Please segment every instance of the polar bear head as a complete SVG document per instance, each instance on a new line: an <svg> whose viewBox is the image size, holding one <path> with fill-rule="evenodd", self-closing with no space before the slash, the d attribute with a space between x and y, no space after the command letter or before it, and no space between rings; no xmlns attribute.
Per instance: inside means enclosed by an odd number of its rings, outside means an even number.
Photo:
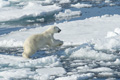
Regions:
<svg viewBox="0 0 120 80"><path fill-rule="evenodd" d="M56 26L52 26L48 28L47 31L48 32L52 34L56 33L60 33L61 31L62 30L58 27Z"/></svg>
<svg viewBox="0 0 120 80"><path fill-rule="evenodd" d="M55 26L53 26L54 30L54 33L60 33L61 31L61 29L59 27Z"/></svg>

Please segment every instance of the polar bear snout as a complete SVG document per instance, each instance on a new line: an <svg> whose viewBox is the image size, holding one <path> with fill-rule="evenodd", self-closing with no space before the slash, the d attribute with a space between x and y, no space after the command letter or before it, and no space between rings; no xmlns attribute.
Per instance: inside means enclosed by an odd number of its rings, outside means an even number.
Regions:
<svg viewBox="0 0 120 80"><path fill-rule="evenodd" d="M61 31L61 29L59 29L58 32L59 34Z"/></svg>

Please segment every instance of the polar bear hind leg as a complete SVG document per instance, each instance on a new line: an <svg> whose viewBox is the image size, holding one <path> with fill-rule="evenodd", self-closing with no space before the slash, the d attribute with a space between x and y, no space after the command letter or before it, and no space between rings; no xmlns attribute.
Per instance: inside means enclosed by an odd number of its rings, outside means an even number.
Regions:
<svg viewBox="0 0 120 80"><path fill-rule="evenodd" d="M22 54L23 57L25 58L29 58L37 51L30 48L25 48L23 53Z"/></svg>

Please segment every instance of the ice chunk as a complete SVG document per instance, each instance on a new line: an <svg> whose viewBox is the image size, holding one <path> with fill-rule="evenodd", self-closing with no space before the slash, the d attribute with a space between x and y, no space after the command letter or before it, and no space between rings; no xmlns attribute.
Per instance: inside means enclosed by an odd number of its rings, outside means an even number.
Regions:
<svg viewBox="0 0 120 80"><path fill-rule="evenodd" d="M113 73L109 72L102 72L98 74L98 76L103 77L110 77L114 75Z"/></svg>
<svg viewBox="0 0 120 80"><path fill-rule="evenodd" d="M29 9L35 6L35 4L31 2L27 2L29 3L22 9ZM37 4L36 3L36 5L37 5Z"/></svg>
<svg viewBox="0 0 120 80"><path fill-rule="evenodd" d="M22 68L25 67L42 67L49 66L53 67L56 66L60 66L60 62L58 58L55 56L50 56L36 59L33 60L29 59L25 59L21 57L6 55L0 55L0 62L2 65L6 65L6 67L9 66L10 68L10 66Z"/></svg>
<svg viewBox="0 0 120 80"><path fill-rule="evenodd" d="M120 35L120 28L115 28L114 32Z"/></svg>
<svg viewBox="0 0 120 80"><path fill-rule="evenodd" d="M68 76L64 77L60 77L54 80L81 80L90 78L90 77L94 76L94 73L86 73L88 74L75 75Z"/></svg>
<svg viewBox="0 0 120 80"><path fill-rule="evenodd" d="M111 3L113 1L109 0L105 0L105 3Z"/></svg>
<svg viewBox="0 0 120 80"><path fill-rule="evenodd" d="M119 65L120 65L120 59L116 59L116 62L115 60L114 64Z"/></svg>
<svg viewBox="0 0 120 80"><path fill-rule="evenodd" d="M120 35L120 28L115 28L113 33L112 31L107 33L107 38L112 37L116 37L114 36Z"/></svg>
<svg viewBox="0 0 120 80"><path fill-rule="evenodd" d="M116 80L116 78L107 78L109 79L105 79L108 80Z"/></svg>
<svg viewBox="0 0 120 80"><path fill-rule="evenodd" d="M101 67L99 68L92 69L89 71L94 72L113 72L113 70L107 67Z"/></svg>
<svg viewBox="0 0 120 80"><path fill-rule="evenodd" d="M70 0L60 0L59 4L60 2L60 4L69 3L72 1Z"/></svg>
<svg viewBox="0 0 120 80"><path fill-rule="evenodd" d="M42 22L46 21L45 20L44 18L39 18L41 19L37 19L37 21Z"/></svg>
<svg viewBox="0 0 120 80"><path fill-rule="evenodd" d="M119 36L116 36L116 37L102 40L98 41L95 41L94 44L95 44L94 47L95 49L100 50L104 50L113 51L119 48L120 46L120 42L119 38L120 38Z"/></svg>
<svg viewBox="0 0 120 80"><path fill-rule="evenodd" d="M48 15L52 13L56 13L56 11L60 11L61 9L62 8L55 5L43 6L41 6L41 5L30 2L29 1L28 5L27 5L22 8L11 8L13 7L9 8L3 8L1 12L0 13L0 21L4 21L15 20L17 19L18 20L22 18L28 17L33 16L31 17L41 16Z"/></svg>
<svg viewBox="0 0 120 80"><path fill-rule="evenodd" d="M82 4L78 3L76 4L71 4L72 7L79 8L83 8L87 7L88 8L93 6L90 4Z"/></svg>
<svg viewBox="0 0 120 80"><path fill-rule="evenodd" d="M60 67L54 67L52 68L47 68L37 69L36 72L40 75L55 75L59 76L65 74L66 72L64 68Z"/></svg>
<svg viewBox="0 0 120 80"><path fill-rule="evenodd" d="M99 64L103 66L113 66L120 65L120 60L118 59L116 59L116 60L112 62L110 61L106 62L102 61L101 60Z"/></svg>
<svg viewBox="0 0 120 80"><path fill-rule="evenodd" d="M81 15L81 11L72 11L69 9L67 9L63 12L59 12L59 13L55 15L56 20L68 20L72 18L79 17Z"/></svg>
<svg viewBox="0 0 120 80"><path fill-rule="evenodd" d="M108 32L107 34L107 38L116 36L118 34L114 32Z"/></svg>
<svg viewBox="0 0 120 80"><path fill-rule="evenodd" d="M63 76L66 72L64 68L60 67L45 67L47 68L36 69L36 71L37 75L32 76L35 78L33 79L42 80L47 80L52 79L52 80L56 77L54 76Z"/></svg>
<svg viewBox="0 0 120 80"><path fill-rule="evenodd" d="M82 59L89 59L102 60L112 60L116 58L116 56L112 54L108 54L100 52L93 50L89 47L87 48L82 48L78 50L73 52L70 56L70 58L77 59L75 58Z"/></svg>
<svg viewBox="0 0 120 80"><path fill-rule="evenodd" d="M7 80L15 78L19 78L17 79L21 78L25 78L36 73L32 72L29 68L23 68L21 69L13 69L5 71L0 71L0 77L2 77L6 80L7 78Z"/></svg>
<svg viewBox="0 0 120 80"><path fill-rule="evenodd" d="M0 0L0 8L1 8L10 4L10 2L4 0Z"/></svg>

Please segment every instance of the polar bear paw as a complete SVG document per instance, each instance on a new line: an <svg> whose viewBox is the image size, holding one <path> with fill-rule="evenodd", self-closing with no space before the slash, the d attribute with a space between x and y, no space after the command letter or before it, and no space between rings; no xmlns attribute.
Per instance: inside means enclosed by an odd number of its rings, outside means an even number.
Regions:
<svg viewBox="0 0 120 80"><path fill-rule="evenodd" d="M63 41L60 41L58 46L62 46L63 45Z"/></svg>
<svg viewBox="0 0 120 80"><path fill-rule="evenodd" d="M22 53L22 56L25 58L31 58L29 56L24 53Z"/></svg>

